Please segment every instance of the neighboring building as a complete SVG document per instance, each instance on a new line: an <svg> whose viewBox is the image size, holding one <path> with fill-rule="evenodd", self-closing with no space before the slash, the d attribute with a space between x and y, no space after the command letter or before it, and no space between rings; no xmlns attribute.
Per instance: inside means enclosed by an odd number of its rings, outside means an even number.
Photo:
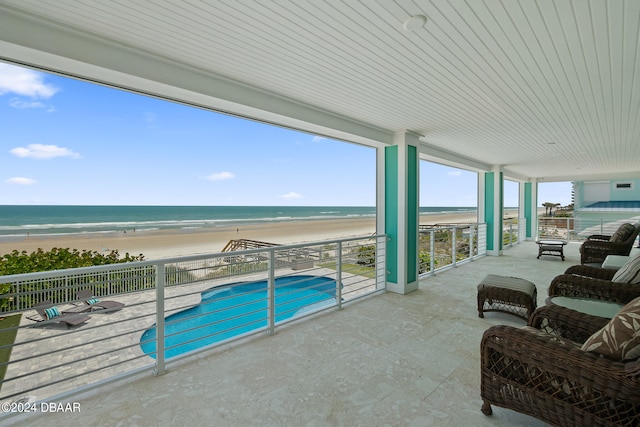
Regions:
<svg viewBox="0 0 640 427"><path fill-rule="evenodd" d="M635 223L640 221L640 179L622 179L620 180L580 181L574 182L574 205L575 231L580 236L585 236L591 234L611 234L618 228L621 223L628 222Z"/></svg>

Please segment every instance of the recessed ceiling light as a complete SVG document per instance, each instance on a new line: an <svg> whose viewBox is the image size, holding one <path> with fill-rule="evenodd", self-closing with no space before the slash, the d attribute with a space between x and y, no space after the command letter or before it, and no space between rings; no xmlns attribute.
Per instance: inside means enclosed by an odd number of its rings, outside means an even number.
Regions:
<svg viewBox="0 0 640 427"><path fill-rule="evenodd" d="M425 24L427 20L426 16L422 15L414 15L403 22L403 28L407 31L415 31L421 29Z"/></svg>

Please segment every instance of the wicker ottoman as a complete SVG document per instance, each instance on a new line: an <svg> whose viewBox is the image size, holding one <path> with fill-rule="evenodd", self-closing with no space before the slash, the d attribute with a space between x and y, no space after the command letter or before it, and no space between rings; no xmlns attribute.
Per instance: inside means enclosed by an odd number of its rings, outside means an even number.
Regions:
<svg viewBox="0 0 640 427"><path fill-rule="evenodd" d="M537 291L534 283L520 278L511 277L489 274L482 280L478 286L478 292L477 296L479 317L484 318L484 312L498 311L514 315L527 321L531 313L536 309L537 301Z"/></svg>

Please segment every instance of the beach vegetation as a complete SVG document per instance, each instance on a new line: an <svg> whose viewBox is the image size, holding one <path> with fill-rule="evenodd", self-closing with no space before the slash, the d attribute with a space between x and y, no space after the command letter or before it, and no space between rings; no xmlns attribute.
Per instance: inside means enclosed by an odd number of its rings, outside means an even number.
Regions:
<svg viewBox="0 0 640 427"><path fill-rule="evenodd" d="M267 271L268 267L268 263L265 261L251 261L249 262L241 262L227 265L223 265L216 267L210 267L208 272L204 278L207 279L214 279L219 278L239 275L251 273Z"/></svg>
<svg viewBox="0 0 640 427"><path fill-rule="evenodd" d="M358 247L357 252L357 264L361 265L370 266L375 265L376 250L375 245L364 245Z"/></svg>
<svg viewBox="0 0 640 427"><path fill-rule="evenodd" d="M40 248L34 252L20 251L15 250L0 257L0 276L31 273L121 263L125 263L144 260L144 255L131 256L128 252L122 257L117 250L113 250L108 253L102 253L95 251L71 249L67 248L54 248L49 251L45 251ZM35 303L33 292L48 288L50 297L63 302L70 299L67 288L90 284L92 284L96 296L100 291L99 287L101 283L123 281L125 272L109 273L111 277L105 278L103 273L97 273L93 276L87 275L80 278L68 279L63 283L59 283L61 279L52 279L48 283L34 281L27 285L21 284L20 294L13 283L0 284L0 312L13 311L17 298L21 298L21 307L28 307ZM153 287L153 283L145 285Z"/></svg>
<svg viewBox="0 0 640 427"><path fill-rule="evenodd" d="M349 263L342 263L342 269L343 273L347 273L359 276L370 278L376 278L376 273L375 268L369 266L365 266L357 264ZM319 267L330 269L336 269L336 264L332 262L319 264Z"/></svg>
<svg viewBox="0 0 640 427"><path fill-rule="evenodd" d="M193 273L183 267L179 267L174 265L167 265L165 268L165 285L177 285L181 284L190 283L196 281Z"/></svg>
<svg viewBox="0 0 640 427"><path fill-rule="evenodd" d="M321 254L320 258L323 259L328 259L334 256L335 252L337 248L337 244L330 244L322 246Z"/></svg>
<svg viewBox="0 0 640 427"><path fill-rule="evenodd" d="M45 251L40 248L33 252L29 253L25 251L20 252L15 250L8 254L3 255L0 259L0 275L24 274L28 273L103 265L139 261L144 260L144 255L132 256L127 252L122 258L117 249L105 254L97 251L82 250L63 248L54 248L49 251Z"/></svg>
<svg viewBox="0 0 640 427"><path fill-rule="evenodd" d="M507 245L511 243L516 243L518 240L518 234L514 232L506 232L504 233L503 234L503 245Z"/></svg>
<svg viewBox="0 0 640 427"><path fill-rule="evenodd" d="M455 261L461 261L467 259L471 256L478 254L477 237L477 233L473 237L473 248L471 248L471 241L468 235L470 227L463 224L455 225L447 225L445 229L443 224L428 226L421 229L418 242L419 248L419 275L431 271L431 260L433 257L434 266L444 267L453 263L453 247L454 229L455 231Z"/></svg>
<svg viewBox="0 0 640 427"><path fill-rule="evenodd" d="M421 251L418 255L419 259L419 274L422 274L430 271L431 267L431 255L429 252L425 252ZM438 260L434 258L434 266L438 264Z"/></svg>

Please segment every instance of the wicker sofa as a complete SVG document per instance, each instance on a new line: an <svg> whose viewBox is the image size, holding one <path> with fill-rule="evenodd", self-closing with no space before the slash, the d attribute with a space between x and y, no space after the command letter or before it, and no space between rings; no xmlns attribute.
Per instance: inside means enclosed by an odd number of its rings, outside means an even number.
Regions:
<svg viewBox="0 0 640 427"><path fill-rule="evenodd" d="M617 271L582 265L573 266L567 269L564 274L555 277L549 286L548 295L553 296L580 297L585 298L605 300L622 304L626 304L640 295L640 257L635 257Z"/></svg>
<svg viewBox="0 0 640 427"><path fill-rule="evenodd" d="M530 415L557 426L640 426L640 359L619 361L581 348L582 343L587 337L591 339L613 321L580 313L552 305L537 309L531 317L529 326L522 328L502 325L489 328L484 334L481 343L481 396L483 400L482 411L485 415L492 415L492 404ZM635 304L640 310L640 299Z"/></svg>
<svg viewBox="0 0 640 427"><path fill-rule="evenodd" d="M617 255L628 256L640 231L640 224L632 225L634 224L626 223L621 225L615 233L611 236L601 235L590 235L580 248L581 258L581 264L602 264L608 255Z"/></svg>

